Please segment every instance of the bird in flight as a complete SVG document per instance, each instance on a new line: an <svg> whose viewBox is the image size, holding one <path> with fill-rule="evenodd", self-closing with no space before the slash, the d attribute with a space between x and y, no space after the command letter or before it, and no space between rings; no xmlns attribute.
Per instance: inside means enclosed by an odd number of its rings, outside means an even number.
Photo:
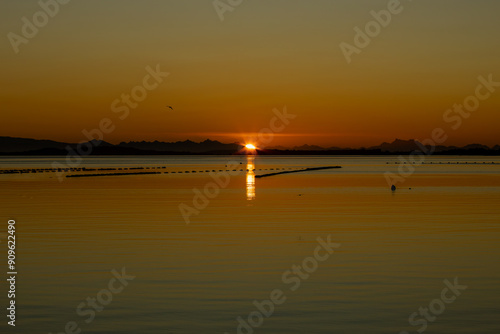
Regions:
<svg viewBox="0 0 500 334"><path fill-rule="evenodd" d="M171 109L172 111L173 109L173 107L171 106L166 106L166 107Z"/></svg>

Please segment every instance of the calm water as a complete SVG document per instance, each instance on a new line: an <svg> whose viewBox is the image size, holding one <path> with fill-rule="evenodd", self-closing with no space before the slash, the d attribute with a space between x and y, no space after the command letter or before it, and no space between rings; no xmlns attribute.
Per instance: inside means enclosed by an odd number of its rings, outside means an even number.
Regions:
<svg viewBox="0 0 500 334"><path fill-rule="evenodd" d="M2 332L37 333L60 333L71 320L85 333L238 333L238 317L258 325L241 329L239 333L415 333L423 327L425 317L417 314L415 327L407 319L422 306L439 312L428 322L424 333L500 333L500 317L500 159L496 157L427 157L424 165L417 165L393 193L384 176L385 172L399 173L396 157L258 157L252 161L244 157L184 156L179 157L109 157L85 158L80 167L104 167L165 166L169 174L65 179L61 183L53 173L13 175L0 175L2 228L5 233L8 219L16 219L18 259L17 325L15 331L2 322ZM77 315L78 304L84 303L83 311L91 309L86 303L108 287L114 269L135 276L88 324L89 315ZM1 168L50 168L54 158L33 158L5 157L0 159ZM259 319L254 301L267 300L274 289L281 290L286 301L274 307L273 315ZM341 165L342 169L282 175L259 179L253 177L278 168L296 168ZM315 268L310 266L320 239L330 237L339 247ZM451 282L456 278L467 287L452 303L440 302L445 279ZM232 159L244 171L225 179L219 175L222 188L214 186L213 179L205 170L225 170ZM283 274L307 260L309 272ZM187 224L179 208L193 209ZM199 191L204 192L205 186L211 198L204 200L194 196ZM6 258L5 234L0 248ZM6 294L2 292L2 304L7 305ZM0 287L8 291L4 281Z"/></svg>

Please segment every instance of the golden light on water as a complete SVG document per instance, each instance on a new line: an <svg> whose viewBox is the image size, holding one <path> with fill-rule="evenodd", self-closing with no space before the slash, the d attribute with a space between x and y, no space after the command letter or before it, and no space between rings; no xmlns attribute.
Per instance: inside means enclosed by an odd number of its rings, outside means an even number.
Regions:
<svg viewBox="0 0 500 334"><path fill-rule="evenodd" d="M246 184L246 188L247 200L254 200L255 198L255 175L254 171L255 167L254 162L254 156L247 156L247 165Z"/></svg>

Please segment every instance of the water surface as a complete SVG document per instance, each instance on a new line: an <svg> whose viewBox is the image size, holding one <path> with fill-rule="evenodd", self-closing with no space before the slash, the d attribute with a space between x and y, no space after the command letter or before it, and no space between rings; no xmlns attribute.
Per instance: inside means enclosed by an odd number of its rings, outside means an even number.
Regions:
<svg viewBox="0 0 500 334"><path fill-rule="evenodd" d="M16 329L20 332L63 332L67 321L74 321L87 333L237 333L238 317L246 318L256 309L252 302L268 299L271 291L281 288L287 299L253 332L260 333L398 333L404 330L414 334L420 326L409 326L408 317L440 296L446 279L455 279L469 287L433 321L428 323L425 333L499 333L500 270L497 263L500 255L500 160L495 157L429 157L391 193L384 172L398 173L397 157L258 157L249 162L246 157L184 156L179 157L87 157L80 166L102 167L165 166L169 174L65 179L62 183L53 174L0 175L2 220L16 219L18 242L18 320ZM123 269L137 277L87 324L75 311L78 305L108 286L112 269ZM281 274L314 255L318 237L329 237L341 246L292 292ZM174 171L224 170L230 161L236 161L238 174L230 177L227 187L215 189L206 206L185 222L178 205L194 206L195 194L214 182L209 173L170 173ZM3 157L0 168L49 168L55 158ZM300 168L341 164L342 169L280 175L259 179L253 177L280 168Z"/></svg>

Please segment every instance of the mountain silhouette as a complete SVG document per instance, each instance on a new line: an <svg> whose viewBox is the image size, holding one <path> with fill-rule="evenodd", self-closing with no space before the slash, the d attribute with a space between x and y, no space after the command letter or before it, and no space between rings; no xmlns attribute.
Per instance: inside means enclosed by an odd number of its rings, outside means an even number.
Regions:
<svg viewBox="0 0 500 334"><path fill-rule="evenodd" d="M235 143L229 144L225 144L207 139L203 142L197 143L190 140L174 142L158 142L160 141L148 142L144 141L138 142L130 141L132 142L122 142L118 145L121 147L132 148L144 150L158 151L162 152L166 151L175 152L186 152L199 153L217 151L236 151L241 149L241 145Z"/></svg>
<svg viewBox="0 0 500 334"><path fill-rule="evenodd" d="M208 139L201 142L196 142L189 140L173 142L147 141L139 141L122 142L116 145L103 141L93 140L85 144L92 146L91 155L155 155L162 154L166 155L173 154L241 154L242 145L235 143L223 143ZM422 151L418 141L412 139L408 140L397 139L390 143L385 142L377 146L357 149L333 147L325 148L315 145L305 145L288 148L281 146L270 149L260 149L258 154L269 154L282 155L287 154L332 155L372 155L407 154L416 151ZM0 140L0 155L67 155L70 149L77 151L80 144L60 142L49 140L41 140L25 138L19 138L3 136ZM450 146L434 146L434 154L463 155L500 155L500 144L491 148L481 144L470 144L462 147Z"/></svg>

